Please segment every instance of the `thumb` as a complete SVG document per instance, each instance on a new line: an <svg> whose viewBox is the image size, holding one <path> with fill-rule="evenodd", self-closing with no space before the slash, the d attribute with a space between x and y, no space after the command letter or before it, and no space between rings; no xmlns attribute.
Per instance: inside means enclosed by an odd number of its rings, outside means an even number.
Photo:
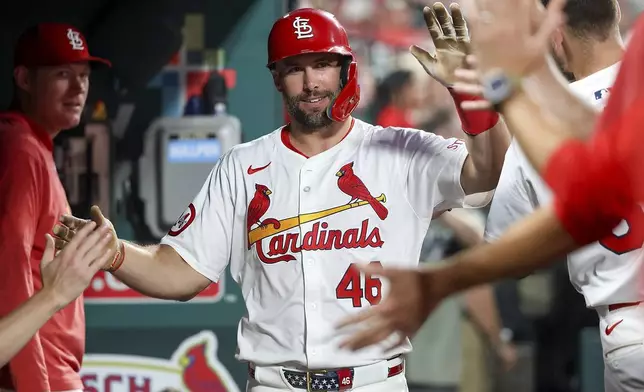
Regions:
<svg viewBox="0 0 644 392"><path fill-rule="evenodd" d="M40 266L41 270L45 268L54 258L55 250L54 241L50 234L45 234L46 242L45 248L42 257Z"/></svg>
<svg viewBox="0 0 644 392"><path fill-rule="evenodd" d="M97 227L98 227L104 223L105 219L99 207L95 205L93 205L90 210L90 215L91 219L95 222Z"/></svg>
<svg viewBox="0 0 644 392"><path fill-rule="evenodd" d="M436 57L431 54L425 50L413 44L409 49L410 52L423 67L427 73L433 74L433 69L437 61Z"/></svg>

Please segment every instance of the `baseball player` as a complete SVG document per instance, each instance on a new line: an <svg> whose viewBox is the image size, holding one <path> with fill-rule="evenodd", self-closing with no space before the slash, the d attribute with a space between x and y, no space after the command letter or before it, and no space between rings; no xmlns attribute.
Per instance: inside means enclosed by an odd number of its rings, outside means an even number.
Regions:
<svg viewBox="0 0 644 392"><path fill-rule="evenodd" d="M79 124L89 89L89 78L93 64L110 64L106 60L91 56L83 36L74 26L58 23L41 23L22 32L15 47L14 58L14 97L11 110L0 114L0 316L7 316L42 288L42 280L38 267L45 248L45 234L49 233L63 214L70 213L67 199L56 169L53 154L53 138L63 130L74 128ZM0 368L0 391L81 391L83 386L79 373L85 347L85 319L82 295L53 315L24 347L6 365Z"/></svg>
<svg viewBox="0 0 644 392"><path fill-rule="evenodd" d="M600 333L606 365L605 370L606 391L620 391L620 382L644 388L644 367L639 365L625 374L624 366L615 365L625 354L636 360L632 352L634 339L641 339L642 335L632 333L643 326L638 305L644 297L639 276L643 266L640 248L644 239L624 221L615 230L614 235L572 253L568 257L568 267L571 281L576 290L584 296L587 306L596 310L600 319ZM589 53L588 57L573 58L569 54L557 61L577 78L570 86L571 90L590 105L599 107L604 105L618 71L623 49L618 23L617 3L612 0L596 0L589 2L578 0L568 0L565 10L569 24L554 35L563 39L562 45L568 48L567 53ZM486 227L486 240L491 241L498 239L513 223L531 213L541 205L551 204L552 198L551 191L528 161L515 139L508 150L500 180L490 210ZM640 350L637 358L644 361L644 350Z"/></svg>
<svg viewBox="0 0 644 392"><path fill-rule="evenodd" d="M392 335L384 344L355 353L337 348L343 336L336 333L333 325L343 317L379 303L386 288L378 277L359 275L355 265L371 263L406 266L417 266L422 242L434 212L466 205L466 196L494 189L510 138L495 112L478 113L473 117L463 112L467 140L446 139L419 130L373 126L350 116L360 97L357 81L357 65L345 31L331 13L307 8L294 11L275 21L268 38L268 68L289 112L290 123L256 140L232 148L217 162L203 187L158 246L142 247L115 238L113 251L120 250L107 269L132 288L152 297L189 300L211 283L219 281L229 264L233 279L240 285L247 311L238 328L238 359L249 364L248 390L255 392L299 390L394 392L407 391L402 355L410 350L409 341ZM413 52L429 72L446 84L452 80L453 69L447 59L463 61L468 32L458 6L449 11L440 4L424 12L438 52L436 58L418 47ZM55 231L62 238L69 238L84 221L66 216ZM98 224L107 222L96 207L91 214Z"/></svg>

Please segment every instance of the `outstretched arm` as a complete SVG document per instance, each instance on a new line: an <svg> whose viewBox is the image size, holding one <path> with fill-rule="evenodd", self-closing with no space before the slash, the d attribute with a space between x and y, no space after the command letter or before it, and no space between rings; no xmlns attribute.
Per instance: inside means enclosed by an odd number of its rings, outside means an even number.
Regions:
<svg viewBox="0 0 644 392"><path fill-rule="evenodd" d="M163 299L168 299L184 301L190 300L209 285L211 281L199 273L186 263L183 259L172 247L165 245L140 246L130 242L124 242L125 248L125 259L122 266L113 274L120 280L128 286L147 296Z"/></svg>
<svg viewBox="0 0 644 392"><path fill-rule="evenodd" d="M510 229L505 235L495 242L475 247L457 254L446 260L445 265L439 268L405 269L368 265L359 267L364 273L381 276L389 281L389 294L380 304L348 318L340 323L340 329L355 324L365 323L365 328L360 328L347 340L342 343L343 347L354 350L368 346L388 338L396 332L407 338L415 334L438 304L446 297L459 292L504 278L523 276L547 265L560 256L579 248L559 222L553 210L547 207L538 211Z"/></svg>
<svg viewBox="0 0 644 392"><path fill-rule="evenodd" d="M105 268L130 287L146 295L162 299L185 300L191 299L213 282L217 282L227 265L230 257L233 238L234 206L232 202L231 187L226 168L229 156L225 155L216 164L201 189L187 209L159 245L141 246L118 239L112 224L102 214L98 207L93 207L90 213L93 221L110 226L113 240L111 249L112 261ZM87 221L66 215L55 229L55 234L63 239L62 245L71 238L76 230L84 225Z"/></svg>
<svg viewBox="0 0 644 392"><path fill-rule="evenodd" d="M117 257L120 265L113 273L116 277L129 287L145 295L156 298L186 301L192 298L205 288L211 283L208 279L196 271L172 248L166 245L141 246L133 243L118 239L115 231L110 221L104 217L98 207L93 207L91 211L92 220L100 224L108 225L112 233L112 246L110 250L110 263L106 265L105 269L109 270L113 260ZM64 216L61 221L61 225L54 227L54 233L61 239L67 241L73 238L75 231L84 227L89 221L70 216Z"/></svg>
<svg viewBox="0 0 644 392"><path fill-rule="evenodd" d="M507 232L496 241L479 246L454 255L441 273L446 282L440 286L448 295L482 284L506 278L521 277L547 266L562 256L580 247L566 231L559 221L552 207L543 207L534 213L510 228Z"/></svg>

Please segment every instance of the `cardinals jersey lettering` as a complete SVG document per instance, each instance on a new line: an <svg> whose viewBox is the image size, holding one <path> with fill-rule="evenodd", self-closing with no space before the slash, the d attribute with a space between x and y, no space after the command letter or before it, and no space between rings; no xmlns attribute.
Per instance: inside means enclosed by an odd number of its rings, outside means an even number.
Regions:
<svg viewBox="0 0 644 392"><path fill-rule="evenodd" d="M615 236L587 246L573 253L568 256L568 268L572 284L584 296L588 307L641 300L644 297L641 292L638 274L641 270L640 247L624 249L618 239L629 231L626 221L614 229ZM515 222L529 214L539 206L550 203L552 199L552 192L531 165L514 139L507 153L499 182L490 208L485 235L488 241L496 239ZM606 95L597 99L597 91L609 92L618 72L619 63L569 85L571 90L581 98L594 105L598 102L606 104Z"/></svg>
<svg viewBox="0 0 644 392"><path fill-rule="evenodd" d="M172 247L196 270L214 282L219 281L228 264L234 280L240 285L247 311L238 328L238 359L266 366L294 364L316 369L370 364L410 350L408 342L392 351L385 349L391 341L355 353L339 350L338 345L345 336L337 332L334 327L342 318L379 303L386 290L386 283L373 276L362 276L352 268L357 263L381 263L389 266L412 267L417 265L422 244L434 211L464 206L464 192L460 183L461 170L468 153L463 142L416 130L378 127L354 119L351 130L341 142L323 153L307 158L290 146L288 131L280 129L251 142L235 146L217 162L202 189L162 242Z"/></svg>

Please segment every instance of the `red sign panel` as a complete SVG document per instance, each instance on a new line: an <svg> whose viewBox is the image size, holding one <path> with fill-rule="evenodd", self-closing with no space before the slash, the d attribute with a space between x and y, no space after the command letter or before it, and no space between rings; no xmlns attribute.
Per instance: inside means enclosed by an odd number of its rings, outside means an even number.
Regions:
<svg viewBox="0 0 644 392"><path fill-rule="evenodd" d="M124 303L128 304L149 303L168 303L165 301L156 299L145 296L131 289L124 284L111 274L103 271L99 271L92 280L92 282L84 294L85 303ZM219 283L214 283L210 285L194 298L191 302L219 302L224 293L224 286L223 281Z"/></svg>

